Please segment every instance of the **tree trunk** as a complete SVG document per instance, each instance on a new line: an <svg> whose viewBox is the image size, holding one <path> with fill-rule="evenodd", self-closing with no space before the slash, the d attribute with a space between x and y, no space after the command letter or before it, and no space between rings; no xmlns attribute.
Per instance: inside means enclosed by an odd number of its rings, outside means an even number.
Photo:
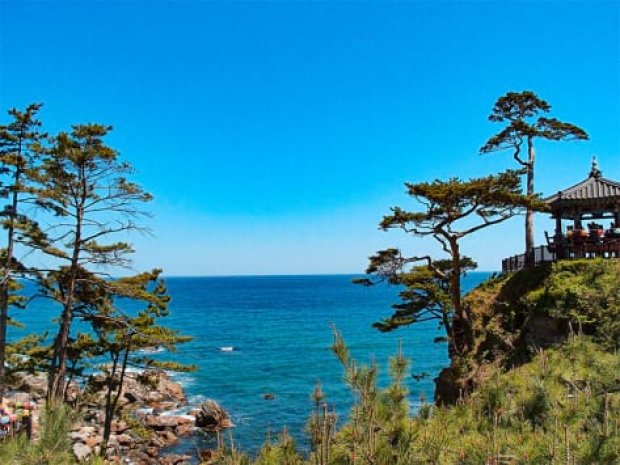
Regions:
<svg viewBox="0 0 620 465"><path fill-rule="evenodd" d="M473 345L473 332L468 313L463 307L461 297L461 259L458 241L458 238L451 235L449 239L451 251L453 268L451 278L451 298L454 311L454 315L452 325L452 330L454 341L454 347L458 354L462 354L472 349Z"/></svg>
<svg viewBox="0 0 620 465"><path fill-rule="evenodd" d="M113 400L111 394L112 392L110 384L109 387L108 395L106 399L106 415L104 425L103 440L106 447L111 433L111 425L115 412L117 409L119 399L122 393L124 381L128 363L129 355L131 351L131 337L130 337L125 348L125 350L122 361L118 387ZM115 373L118 363L118 355L114 362L113 377ZM106 449L105 447L101 449L103 453Z"/></svg>
<svg viewBox="0 0 620 465"><path fill-rule="evenodd" d="M10 216L7 231L7 244L6 255L1 285L0 286L0 406L4 398L6 387L6 369L5 365L8 321L9 297L9 288L12 278L12 273L14 249L15 223L18 205L18 187L20 182L21 172L21 168L16 168L14 176ZM21 156L21 148L22 144L20 139L18 152Z"/></svg>
<svg viewBox="0 0 620 465"><path fill-rule="evenodd" d="M526 211L525 222L525 266L528 268L535 265L534 252L534 210L529 206ZM526 167L527 187L526 185L527 195L531 196L534 195L534 172L535 154L531 135L527 140L528 152L528 161Z"/></svg>
<svg viewBox="0 0 620 465"><path fill-rule="evenodd" d="M69 340L71 325L73 317L73 311L74 297L78 275L82 236L82 229L84 214L84 206L87 196L87 189L84 171L84 167L80 167L81 189L76 203L75 222L75 233L65 300L63 304L63 311L61 317L60 328L54 343L54 351L50 369L48 388L48 401L59 400L63 398L67 359L67 347Z"/></svg>
<svg viewBox="0 0 620 465"><path fill-rule="evenodd" d="M113 416L113 409L112 394L114 383L114 379L118 364L118 359L120 354L113 354L113 364L107 383L107 388L105 410L105 414L103 436L103 441L104 447L101 448L103 452L107 447L111 432L111 424ZM122 385L118 388L122 390Z"/></svg>

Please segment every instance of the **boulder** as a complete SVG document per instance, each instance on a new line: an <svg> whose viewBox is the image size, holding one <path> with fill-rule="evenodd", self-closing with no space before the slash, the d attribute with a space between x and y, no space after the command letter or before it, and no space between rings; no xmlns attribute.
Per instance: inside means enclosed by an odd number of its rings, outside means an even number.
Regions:
<svg viewBox="0 0 620 465"><path fill-rule="evenodd" d="M195 425L208 431L217 431L219 430L233 427L234 425L230 419L228 412L215 401L213 400L207 400L201 405L200 412L194 417L196 418Z"/></svg>
<svg viewBox="0 0 620 465"><path fill-rule="evenodd" d="M167 430L164 430L157 433L160 439L164 442L166 446L172 445L178 441L178 437L172 432Z"/></svg>
<svg viewBox="0 0 620 465"><path fill-rule="evenodd" d="M116 433L122 433L130 429L130 427L125 421L121 420L119 421L112 421L111 426L111 432Z"/></svg>
<svg viewBox="0 0 620 465"><path fill-rule="evenodd" d="M103 437L99 435L94 435L96 436L90 436L86 438L85 443L87 445L92 448L101 445L103 441Z"/></svg>
<svg viewBox="0 0 620 465"><path fill-rule="evenodd" d="M145 400L149 405L153 403L160 403L164 401L165 397L164 393L156 391L152 391L148 392Z"/></svg>
<svg viewBox="0 0 620 465"><path fill-rule="evenodd" d="M181 465L189 463L191 457L187 455L166 455L168 456L161 457L158 462L161 465Z"/></svg>
<svg viewBox="0 0 620 465"><path fill-rule="evenodd" d="M144 421L144 425L150 428L156 429L175 428L179 425L178 417L170 415L146 415Z"/></svg>
<svg viewBox="0 0 620 465"><path fill-rule="evenodd" d="M85 444L78 442L73 445L73 453L77 460L79 461L83 461L87 459L92 453L92 449L88 446Z"/></svg>
<svg viewBox="0 0 620 465"><path fill-rule="evenodd" d="M16 381L14 385L15 390L29 393L34 400L45 398L48 385L48 378L46 373L42 372L37 372L33 374L21 372L16 374Z"/></svg>
<svg viewBox="0 0 620 465"><path fill-rule="evenodd" d="M184 436L186 436L191 434L193 430L193 425L180 425L176 428L175 432L179 437Z"/></svg>
<svg viewBox="0 0 620 465"><path fill-rule="evenodd" d="M131 435L127 434L118 434L120 435L116 435L116 442L121 445L124 446L130 446L134 445L135 442Z"/></svg>
<svg viewBox="0 0 620 465"><path fill-rule="evenodd" d="M77 442L86 443L87 439L91 436L89 434L82 431L83 430L79 430L70 433L70 438L73 442Z"/></svg>

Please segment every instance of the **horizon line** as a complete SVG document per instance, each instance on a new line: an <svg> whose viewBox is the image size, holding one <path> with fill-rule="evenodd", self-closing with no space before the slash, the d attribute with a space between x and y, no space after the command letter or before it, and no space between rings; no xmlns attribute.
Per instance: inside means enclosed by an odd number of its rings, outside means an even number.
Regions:
<svg viewBox="0 0 620 465"><path fill-rule="evenodd" d="M290 273L282 274L284 273L272 274L225 274L221 275L209 274L195 274L185 275L181 274L175 275L162 275L162 279L171 278L238 278L243 277L247 278L256 277L308 277L331 276L354 276L365 275L367 274L358 272L356 273ZM469 271L468 274L475 273L500 273L500 270L477 270L473 271Z"/></svg>

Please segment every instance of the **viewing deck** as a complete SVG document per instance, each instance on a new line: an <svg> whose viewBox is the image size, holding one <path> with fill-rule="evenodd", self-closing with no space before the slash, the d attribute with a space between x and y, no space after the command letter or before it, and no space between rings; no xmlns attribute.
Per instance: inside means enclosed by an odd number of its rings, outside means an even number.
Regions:
<svg viewBox="0 0 620 465"><path fill-rule="evenodd" d="M587 179L546 199L546 203L556 224L553 236L546 233L547 245L534 248L534 256L529 262L532 266L558 260L599 258L620 259L620 182L604 178L597 162L593 158L591 170ZM502 273L518 271L526 266L526 255L522 254L502 260ZM568 221L572 223L564 229L562 221ZM608 226L596 222L610 220Z"/></svg>
<svg viewBox="0 0 620 465"><path fill-rule="evenodd" d="M531 263L536 266L544 263L560 260L601 258L612 259L620 259L620 236L616 237L589 237L583 237L571 238L563 237L558 241L553 238L549 238L549 245L538 246L534 250L534 258ZM502 260L502 273L513 272L519 271L525 267L525 254L518 254Z"/></svg>

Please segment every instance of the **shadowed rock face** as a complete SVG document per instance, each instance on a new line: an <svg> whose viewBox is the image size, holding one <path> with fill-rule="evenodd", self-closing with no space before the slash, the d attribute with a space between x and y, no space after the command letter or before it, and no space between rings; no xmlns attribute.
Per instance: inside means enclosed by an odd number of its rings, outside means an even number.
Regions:
<svg viewBox="0 0 620 465"><path fill-rule="evenodd" d="M197 427L203 428L208 431L217 431L223 429L230 428L234 426L227 411L216 402L212 400L208 400L202 404L200 410L195 413Z"/></svg>
<svg viewBox="0 0 620 465"><path fill-rule="evenodd" d="M482 284L464 297L463 302L470 310L476 340L472 351L452 358L450 367L443 369L436 379L435 403L447 405L452 404L484 382L490 365L500 366L505 368L516 367L528 362L541 349L565 342L571 333L583 333L609 348L616 347L620 338L620 331L615 323L620 317L620 260L589 259L561 261L493 278Z"/></svg>
<svg viewBox="0 0 620 465"><path fill-rule="evenodd" d="M136 412L131 415L133 420L114 420L111 425L111 436L104 453L106 458L113 461L122 458L130 459L134 464L153 465L162 463L179 464L187 463L189 457L181 456L160 457L160 450L177 442L179 437L191 434L194 429L194 418L189 415L159 415L159 411L179 408L186 404L186 397L181 385L170 379L163 371L146 371L141 373L127 373L123 381L122 394L118 403L123 406L125 412ZM87 407L83 417L83 422L76 424L71 434L71 438L74 442L74 454L79 461L98 454L104 446L102 436L106 388L103 376L94 376L89 379L81 400Z"/></svg>

